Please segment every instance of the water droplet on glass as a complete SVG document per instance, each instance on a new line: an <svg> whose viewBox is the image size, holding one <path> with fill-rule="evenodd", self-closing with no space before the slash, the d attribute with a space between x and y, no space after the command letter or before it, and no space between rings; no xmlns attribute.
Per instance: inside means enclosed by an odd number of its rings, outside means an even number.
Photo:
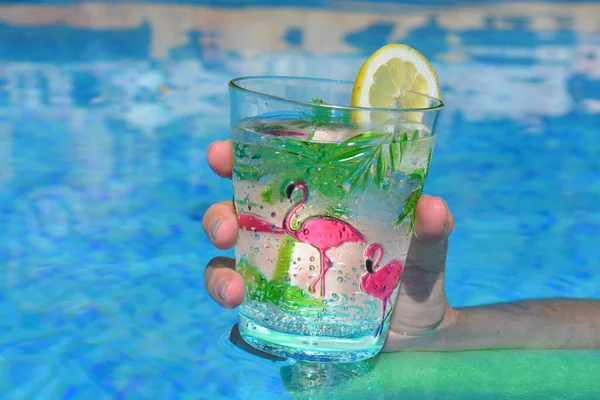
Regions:
<svg viewBox="0 0 600 400"><path fill-rule="evenodd" d="M352 270L352 272L356 272L357 271L355 267L353 267Z"/></svg>
<svg viewBox="0 0 600 400"><path fill-rule="evenodd" d="M333 300L336 301L334 300L338 300L339 297L337 293L332 293L332 295L331 295Z"/></svg>
<svg viewBox="0 0 600 400"><path fill-rule="evenodd" d="M291 282L291 278L288 276L289 277L285 277L284 282L289 284Z"/></svg>
<svg viewBox="0 0 600 400"><path fill-rule="evenodd" d="M275 218L276 217L276 213L274 212L272 212L271 215L272 218Z"/></svg>
<svg viewBox="0 0 600 400"><path fill-rule="evenodd" d="M315 260L315 257L313 256L311 256L309 260L312 262L316 261Z"/></svg>
<svg viewBox="0 0 600 400"><path fill-rule="evenodd" d="M338 274L341 275L343 272L344 271L338 270Z"/></svg>
<svg viewBox="0 0 600 400"><path fill-rule="evenodd" d="M254 238L256 239L254 240L260 240L260 235L259 234L255 234Z"/></svg>
<svg viewBox="0 0 600 400"><path fill-rule="evenodd" d="M341 283L345 280L341 277L338 277L337 280L338 283Z"/></svg>
<svg viewBox="0 0 600 400"><path fill-rule="evenodd" d="M314 271L315 270L315 266L314 265L310 265L309 268L310 271Z"/></svg>

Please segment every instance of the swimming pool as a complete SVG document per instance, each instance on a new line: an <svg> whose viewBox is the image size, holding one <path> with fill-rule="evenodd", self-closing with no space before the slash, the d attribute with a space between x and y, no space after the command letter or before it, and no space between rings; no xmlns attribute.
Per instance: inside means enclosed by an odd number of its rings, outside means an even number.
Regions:
<svg viewBox="0 0 600 400"><path fill-rule="evenodd" d="M126 3L25 2L0 4L0 266L0 362L2 399L268 399L527 398L593 399L599 391L600 353L591 351L555 352L521 351L386 354L367 362L342 366L303 365L268 361L239 349L228 340L237 313L218 309L204 291L202 280L205 263L214 256L232 253L215 251L203 234L198 220L212 201L231 197L230 184L214 177L205 164L205 149L211 141L228 136L227 80L242 74L275 74L351 79L366 55L388 41L404 42L421 49L439 70L448 106L438 125L439 138L425 191L446 198L458 222L449 253L447 287L451 304L461 306L534 297L600 297L600 252L596 249L600 232L600 140L597 135L600 118L600 2L504 3L502 7L470 1L451 9L434 3L419 8L409 2L379 2L377 7L355 2L302 3L286 0L281 7L264 2L243 9L237 1L216 9L210 1Z"/></svg>

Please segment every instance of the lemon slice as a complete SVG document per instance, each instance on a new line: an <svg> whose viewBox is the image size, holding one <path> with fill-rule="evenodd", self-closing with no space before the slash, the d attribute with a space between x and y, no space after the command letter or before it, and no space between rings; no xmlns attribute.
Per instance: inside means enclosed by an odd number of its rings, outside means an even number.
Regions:
<svg viewBox="0 0 600 400"><path fill-rule="evenodd" d="M383 108L394 109L414 109L427 108L431 105L428 99L415 93L424 94L437 99L441 99L440 87L437 73L425 57L418 51L408 46L401 44L389 44L376 51L364 62L357 75L353 88L351 100L351 105L355 107ZM389 118L389 114L379 112L354 112L351 117L355 123L382 122ZM403 116L408 120L420 122L422 114L416 113L407 113Z"/></svg>

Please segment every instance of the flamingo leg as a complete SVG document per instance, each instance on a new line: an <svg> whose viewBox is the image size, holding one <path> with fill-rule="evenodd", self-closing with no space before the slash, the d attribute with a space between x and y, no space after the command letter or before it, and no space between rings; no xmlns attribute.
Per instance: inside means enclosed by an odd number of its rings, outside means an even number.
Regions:
<svg viewBox="0 0 600 400"><path fill-rule="evenodd" d="M384 300L383 303L382 319L380 324L376 332L375 336L378 336L382 334L384 322L385 322L386 312L387 304L387 300Z"/></svg>
<svg viewBox="0 0 600 400"><path fill-rule="evenodd" d="M325 252L323 252L322 258L324 262L323 267L322 265L321 282L321 297L324 297L326 292L326 284L325 277L329 269L332 264L330 259L325 255Z"/></svg>
<svg viewBox="0 0 600 400"><path fill-rule="evenodd" d="M320 296L324 298L325 290L325 282L324 278L329 268L330 263L330 259L325 255L325 250L319 250L320 256L320 273L311 284L308 289L313 293L316 292L316 287L319 281L321 281Z"/></svg>
<svg viewBox="0 0 600 400"><path fill-rule="evenodd" d="M317 292L316 291L316 286L322 276L323 266L323 259L324 253L319 248L320 258L320 270L319 274L313 281L310 285L309 287L309 291L313 293ZM322 297L322 292L321 295Z"/></svg>
<svg viewBox="0 0 600 400"><path fill-rule="evenodd" d="M388 315L386 315L387 305L389 299L385 298L383 301L383 305L382 320L375 334L375 337L382 334L385 321L389 316L392 312L392 310L389 311Z"/></svg>

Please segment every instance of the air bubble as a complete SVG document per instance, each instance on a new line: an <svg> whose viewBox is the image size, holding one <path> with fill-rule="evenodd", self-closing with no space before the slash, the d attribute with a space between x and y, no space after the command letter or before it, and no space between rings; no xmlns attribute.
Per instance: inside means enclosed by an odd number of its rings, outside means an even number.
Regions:
<svg viewBox="0 0 600 400"><path fill-rule="evenodd" d="M260 240L260 235L259 234L255 234L254 238L256 239L254 240Z"/></svg>
<svg viewBox="0 0 600 400"><path fill-rule="evenodd" d="M337 293L332 293L332 295L331 295L333 300L335 301L338 300L339 297Z"/></svg>
<svg viewBox="0 0 600 400"><path fill-rule="evenodd" d="M315 266L314 265L310 265L309 268L310 271L314 271L315 270Z"/></svg>
<svg viewBox="0 0 600 400"><path fill-rule="evenodd" d="M343 283L344 279L342 277L338 277L337 280L338 283Z"/></svg>
<svg viewBox="0 0 600 400"><path fill-rule="evenodd" d="M309 260L312 262L316 261L315 260L315 257L313 256L311 256Z"/></svg>
<svg viewBox="0 0 600 400"><path fill-rule="evenodd" d="M289 284L291 282L291 278L288 276L286 277L285 277L284 281Z"/></svg>

